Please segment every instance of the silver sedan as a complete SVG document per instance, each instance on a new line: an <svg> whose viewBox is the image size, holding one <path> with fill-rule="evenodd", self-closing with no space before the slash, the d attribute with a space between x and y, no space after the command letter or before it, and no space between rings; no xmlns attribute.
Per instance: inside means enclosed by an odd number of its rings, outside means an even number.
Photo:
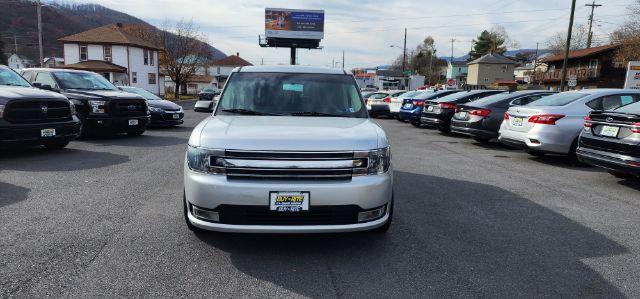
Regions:
<svg viewBox="0 0 640 299"><path fill-rule="evenodd" d="M577 91L565 92L545 97L528 105L510 108L505 114L505 118L501 125L499 139L502 143L523 148L533 155L541 155L548 153L568 155L572 162L577 162L575 154L578 138L583 126L585 117L593 110L611 110L640 100L640 90L606 89L593 89Z"/></svg>

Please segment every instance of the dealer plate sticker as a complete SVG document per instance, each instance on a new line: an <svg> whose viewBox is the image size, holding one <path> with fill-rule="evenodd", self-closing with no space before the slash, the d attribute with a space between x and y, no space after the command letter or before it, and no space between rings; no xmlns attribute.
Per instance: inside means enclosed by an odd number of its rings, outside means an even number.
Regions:
<svg viewBox="0 0 640 299"><path fill-rule="evenodd" d="M56 130L52 128L53 129L42 129L41 132L41 137L54 137L56 134Z"/></svg>
<svg viewBox="0 0 640 299"><path fill-rule="evenodd" d="M138 124L138 120L136 119L132 119L128 120L128 122L129 126L137 126Z"/></svg>
<svg viewBox="0 0 640 299"><path fill-rule="evenodd" d="M274 211L285 212L292 212L309 211L309 192L270 192L270 210Z"/></svg>
<svg viewBox="0 0 640 299"><path fill-rule="evenodd" d="M613 126L603 126L602 130L601 131L601 135L608 137L617 137L617 136L619 132L619 127Z"/></svg>

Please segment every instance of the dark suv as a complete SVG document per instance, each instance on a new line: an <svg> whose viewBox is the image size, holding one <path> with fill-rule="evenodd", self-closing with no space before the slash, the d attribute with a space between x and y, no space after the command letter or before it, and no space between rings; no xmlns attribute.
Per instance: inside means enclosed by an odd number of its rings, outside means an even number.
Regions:
<svg viewBox="0 0 640 299"><path fill-rule="evenodd" d="M80 128L80 121L74 114L74 106L65 96L52 92L40 90L32 87L29 83L8 67L0 65L0 148L16 146L28 146L43 145L48 148L63 148L72 140L78 137Z"/></svg>
<svg viewBox="0 0 640 299"><path fill-rule="evenodd" d="M77 115L82 120L81 136L84 137L96 132L125 133L132 135L141 135L145 131L150 119L148 108L145 99L138 95L121 91L101 75L92 72L75 70L38 68L23 70L22 75L36 87L58 92L70 99L76 107Z"/></svg>

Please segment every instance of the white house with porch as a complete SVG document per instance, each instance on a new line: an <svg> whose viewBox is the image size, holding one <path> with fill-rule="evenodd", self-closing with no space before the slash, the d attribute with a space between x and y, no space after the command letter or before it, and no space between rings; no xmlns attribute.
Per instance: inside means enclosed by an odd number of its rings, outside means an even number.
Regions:
<svg viewBox="0 0 640 299"><path fill-rule="evenodd" d="M64 68L92 71L99 73L116 85L125 85L139 87L158 95L164 95L164 80L159 79L158 53L160 48L151 43L126 32L126 25L120 24L110 24L58 39L64 44Z"/></svg>

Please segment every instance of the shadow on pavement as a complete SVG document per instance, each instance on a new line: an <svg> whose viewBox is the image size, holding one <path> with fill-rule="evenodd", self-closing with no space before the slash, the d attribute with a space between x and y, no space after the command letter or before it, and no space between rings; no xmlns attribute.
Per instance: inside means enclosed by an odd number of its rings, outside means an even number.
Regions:
<svg viewBox="0 0 640 299"><path fill-rule="evenodd" d="M395 182L410 182L410 187L395 189L396 209L394 223L388 234L362 233L335 235L273 235L269 236L214 234L198 234L199 238L210 245L229 253L232 263L238 270L259 280L270 282L302 295L313 297L421 297L425 296L452 297L595 297L624 297L622 293L599 274L581 261L587 258L624 254L627 249L599 233L545 207L496 186L396 171Z"/></svg>
<svg viewBox="0 0 640 299"><path fill-rule="evenodd" d="M607 172L603 170L603 169L587 165L581 166L574 166L570 164L568 158L561 155L555 155L549 154L542 156L538 157L532 156L528 159L537 162L550 166L579 171L590 172Z"/></svg>
<svg viewBox="0 0 640 299"><path fill-rule="evenodd" d="M523 151L520 149L518 149L506 146L503 144L499 142L492 142L494 141L488 142L482 142L472 141L472 145L473 145L486 150L492 150L508 152L514 152Z"/></svg>
<svg viewBox="0 0 640 299"><path fill-rule="evenodd" d="M161 136L144 134L140 136L114 135L110 136L99 136L89 139L80 141L100 146L127 146L144 148L164 146L170 146L182 144L187 144L189 136L185 134L185 137Z"/></svg>
<svg viewBox="0 0 640 299"><path fill-rule="evenodd" d="M39 148L28 148L26 149L3 152L0 156L0 169L9 170L13 170L30 172L35 171L71 171L100 168L124 163L129 161L129 157L122 155L105 152L98 152L68 148L60 150L50 150Z"/></svg>
<svg viewBox="0 0 640 299"><path fill-rule="evenodd" d="M27 199L27 196L30 191L30 189L10 184L6 183L0 182L0 208L4 206L10 205Z"/></svg>
<svg viewBox="0 0 640 299"><path fill-rule="evenodd" d="M147 130L157 132L155 131L161 132L159 131L166 132L192 132L194 128L195 127L180 125L179 126L175 126L161 127L163 126L155 127L148 127Z"/></svg>

